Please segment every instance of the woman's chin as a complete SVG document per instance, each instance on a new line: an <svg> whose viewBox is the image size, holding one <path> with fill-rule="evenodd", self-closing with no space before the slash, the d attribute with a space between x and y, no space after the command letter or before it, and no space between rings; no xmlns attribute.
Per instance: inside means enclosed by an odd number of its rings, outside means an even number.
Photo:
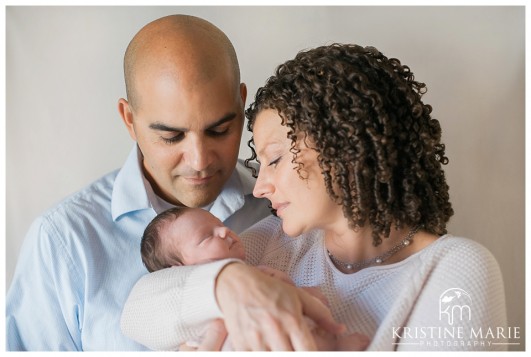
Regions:
<svg viewBox="0 0 531 357"><path fill-rule="evenodd" d="M299 236L304 233L305 233L304 229L301 228L303 227L298 226L291 224L293 225L288 224L283 218L282 223L282 228L285 234L293 238L295 238Z"/></svg>

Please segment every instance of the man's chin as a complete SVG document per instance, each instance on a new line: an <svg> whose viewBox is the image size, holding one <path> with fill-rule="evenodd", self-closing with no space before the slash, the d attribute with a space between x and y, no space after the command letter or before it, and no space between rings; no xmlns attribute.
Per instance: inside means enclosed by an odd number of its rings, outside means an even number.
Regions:
<svg viewBox="0 0 531 357"><path fill-rule="evenodd" d="M217 194L198 195L191 197L187 197L183 198L181 202L184 206L196 208L202 208L208 206L213 203L216 199L218 197L219 193Z"/></svg>

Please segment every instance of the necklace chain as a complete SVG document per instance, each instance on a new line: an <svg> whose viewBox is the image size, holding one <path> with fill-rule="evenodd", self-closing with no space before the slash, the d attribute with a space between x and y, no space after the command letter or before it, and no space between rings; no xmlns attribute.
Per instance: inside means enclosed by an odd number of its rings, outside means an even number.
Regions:
<svg viewBox="0 0 531 357"><path fill-rule="evenodd" d="M333 263L337 266L344 268L348 270L360 270L371 265L376 264L381 264L393 255L406 246L410 245L411 241L413 237L417 232L420 228L420 226L416 226L415 228L411 229L407 235L402 241L386 252L374 258L365 260L358 262L354 262L350 263L344 262L338 259L327 249L328 254Z"/></svg>

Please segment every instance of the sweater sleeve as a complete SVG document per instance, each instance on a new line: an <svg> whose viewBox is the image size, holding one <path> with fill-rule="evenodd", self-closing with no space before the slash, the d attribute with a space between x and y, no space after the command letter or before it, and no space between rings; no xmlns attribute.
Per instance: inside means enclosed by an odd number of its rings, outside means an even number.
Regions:
<svg viewBox="0 0 531 357"><path fill-rule="evenodd" d="M239 261L234 259L223 260L201 265L168 268L144 276L135 285L130 293L122 312L121 323L121 329L126 336L154 350L177 350L180 344L186 341L199 338L205 323L215 318L223 316L216 302L214 290L216 277L227 264Z"/></svg>
<svg viewBox="0 0 531 357"><path fill-rule="evenodd" d="M154 350L176 350L184 341L199 339L205 324L213 319L223 317L215 298L215 281L220 271L228 264L240 260L232 259L226 259L202 265L175 267L161 270L144 276L135 285L130 293L122 312L121 323L122 332L128 337ZM262 257L273 231L279 229L279 219L271 216L257 223L240 235L245 247L247 262L256 265Z"/></svg>
<svg viewBox="0 0 531 357"><path fill-rule="evenodd" d="M506 336L495 334L501 328L507 328L504 288L500 269L494 257L486 248L471 240L453 237L435 254L427 256L423 266L412 279L418 280L420 288L410 311L399 330L395 329L394 338L398 337L396 346L398 350L494 350L506 349Z"/></svg>
<svg viewBox="0 0 531 357"><path fill-rule="evenodd" d="M255 224L240 235L240 237L245 248L246 258L246 262L251 265L255 266L263 263L264 256L266 255L271 248L271 244L276 245L280 236L282 235L282 228L280 219L275 216L269 216Z"/></svg>

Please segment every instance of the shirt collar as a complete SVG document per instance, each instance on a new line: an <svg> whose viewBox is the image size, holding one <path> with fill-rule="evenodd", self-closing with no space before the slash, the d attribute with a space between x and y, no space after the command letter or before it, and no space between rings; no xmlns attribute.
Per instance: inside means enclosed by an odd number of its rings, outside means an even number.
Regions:
<svg viewBox="0 0 531 357"><path fill-rule="evenodd" d="M136 144L130 153L124 165L119 172L115 180L112 195L111 211L113 220L117 220L122 215L135 211L152 208L151 206L143 178L144 177L141 166L142 156Z"/></svg>
<svg viewBox="0 0 531 357"><path fill-rule="evenodd" d="M244 206L245 202L245 196L253 192L254 180L250 174L249 170L245 168L245 167L239 159L236 166L236 167L228 181L225 185L221 193L213 203L213 204L209 211L222 221L228 219L231 215Z"/></svg>
<svg viewBox="0 0 531 357"><path fill-rule="evenodd" d="M256 182L256 178L251 175L251 169L247 168L245 164L244 165L244 160L239 159L236 166L235 172L239 177L241 181L241 186L244 195L249 195L253 193ZM259 168L251 163L257 172L258 172Z"/></svg>

